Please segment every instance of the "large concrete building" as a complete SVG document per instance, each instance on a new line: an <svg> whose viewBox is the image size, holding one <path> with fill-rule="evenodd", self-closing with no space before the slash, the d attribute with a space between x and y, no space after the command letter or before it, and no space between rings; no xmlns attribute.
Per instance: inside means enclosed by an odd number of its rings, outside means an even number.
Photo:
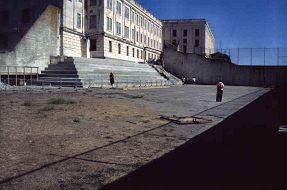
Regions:
<svg viewBox="0 0 287 190"><path fill-rule="evenodd" d="M182 19L178 20L162 20L163 26L163 37L164 45L171 45L175 47L180 51L187 53L191 53L204 54L208 55L214 51L215 44L215 40L207 21L204 19Z"/></svg>
<svg viewBox="0 0 287 190"><path fill-rule="evenodd" d="M41 70L49 64L52 56L64 56L94 58L112 58L138 62L144 62L150 59L158 59L162 53L163 47L163 42L177 44L182 51L189 52L201 53L207 48L213 49L214 45L214 39L206 20L183 20L161 21L156 18L134 0L24 0L0 0L0 65L35 66Z"/></svg>

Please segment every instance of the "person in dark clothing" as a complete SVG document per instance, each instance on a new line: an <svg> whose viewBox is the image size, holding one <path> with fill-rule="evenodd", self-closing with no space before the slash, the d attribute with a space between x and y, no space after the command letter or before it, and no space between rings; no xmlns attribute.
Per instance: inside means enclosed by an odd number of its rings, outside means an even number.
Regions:
<svg viewBox="0 0 287 190"><path fill-rule="evenodd" d="M218 102L222 102L223 91L224 85L222 81L220 79L217 84L217 90L216 101Z"/></svg>
<svg viewBox="0 0 287 190"><path fill-rule="evenodd" d="M111 72L109 76L110 80L110 83L113 88L114 80L114 76L112 72Z"/></svg>

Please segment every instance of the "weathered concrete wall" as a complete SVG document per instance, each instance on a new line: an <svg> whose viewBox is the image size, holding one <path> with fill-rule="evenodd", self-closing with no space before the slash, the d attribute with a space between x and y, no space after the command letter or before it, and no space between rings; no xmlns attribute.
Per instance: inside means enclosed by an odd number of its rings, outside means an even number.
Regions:
<svg viewBox="0 0 287 190"><path fill-rule="evenodd" d="M47 66L50 60L50 56L55 56L59 55L59 30L60 20L59 22L60 15L60 11L58 7L52 6L48 6L44 12L39 17L32 26L23 37L16 46L13 51L6 53L0 53L0 66L6 65L11 66L35 66L40 68L40 70Z"/></svg>
<svg viewBox="0 0 287 190"><path fill-rule="evenodd" d="M165 69L175 75L181 78L182 76L190 78L196 77L197 83L204 84L216 84L219 79L222 79L225 84L234 85L262 86L283 85L287 85L287 66L240 66L226 61L220 60L213 60L194 54L185 54L169 49L164 49L164 61Z"/></svg>

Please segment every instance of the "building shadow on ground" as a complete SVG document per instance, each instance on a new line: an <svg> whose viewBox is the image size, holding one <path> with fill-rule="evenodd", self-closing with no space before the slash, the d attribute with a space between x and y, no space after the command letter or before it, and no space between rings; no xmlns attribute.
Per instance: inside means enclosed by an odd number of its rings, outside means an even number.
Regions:
<svg viewBox="0 0 287 190"><path fill-rule="evenodd" d="M286 89L274 89L217 125L204 133L192 139L180 147L158 159L157 159L122 178L102 188L102 190L119 189L145 190L158 189L187 189L204 190L265 189L287 189L287 154L286 150L287 144L287 134L279 133L278 129L280 125L287 124L287 112L286 114L287 103L286 99L287 95Z"/></svg>

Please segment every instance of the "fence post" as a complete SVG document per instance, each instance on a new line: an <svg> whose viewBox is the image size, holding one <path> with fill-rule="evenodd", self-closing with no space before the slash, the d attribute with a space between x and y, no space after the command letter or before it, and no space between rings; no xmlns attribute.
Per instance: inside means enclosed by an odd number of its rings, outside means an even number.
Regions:
<svg viewBox="0 0 287 190"><path fill-rule="evenodd" d="M37 66L37 80L38 82L38 77L39 69Z"/></svg>
<svg viewBox="0 0 287 190"><path fill-rule="evenodd" d="M25 67L24 65L23 72L24 84L24 86L26 86L26 82L25 71Z"/></svg>
<svg viewBox="0 0 287 190"><path fill-rule="evenodd" d="M239 55L240 49L238 47L238 49L237 62L239 66Z"/></svg>
<svg viewBox="0 0 287 190"><path fill-rule="evenodd" d="M17 73L17 67L15 67L15 85L17 86L18 81L16 80L18 80Z"/></svg>
<svg viewBox="0 0 287 190"><path fill-rule="evenodd" d="M279 48L277 48L277 66L279 66Z"/></svg>
<svg viewBox="0 0 287 190"><path fill-rule="evenodd" d="M253 61L253 52L251 47L250 52L251 66L253 63L252 64Z"/></svg>
<svg viewBox="0 0 287 190"><path fill-rule="evenodd" d="M7 66L8 72L8 85L10 85L10 68L11 67Z"/></svg>
<svg viewBox="0 0 287 190"><path fill-rule="evenodd" d="M30 75L30 84L32 87L32 68L31 66Z"/></svg>

